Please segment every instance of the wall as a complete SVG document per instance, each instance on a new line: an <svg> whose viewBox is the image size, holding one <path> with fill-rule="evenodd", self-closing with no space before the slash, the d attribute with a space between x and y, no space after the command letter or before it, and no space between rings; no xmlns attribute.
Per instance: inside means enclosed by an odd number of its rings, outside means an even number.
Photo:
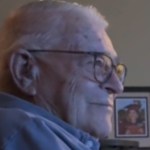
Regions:
<svg viewBox="0 0 150 150"><path fill-rule="evenodd" d="M119 54L122 61L122 62L126 64L128 68L128 74L126 82L127 87L128 86L150 86L150 30L150 16L149 18L150 10L150 0L81 0L83 1L77 0L67 0L72 2L74 1L82 3L87 5L91 4L97 7L110 23L110 28L109 26L108 32L110 36L112 39L114 46ZM0 3L0 8L1 12L0 17L0 25L4 19L8 14L9 11L19 6L24 3L31 1L32 0L1 0ZM142 141L142 146L150 146L149 139L144 142L144 145ZM111 138L115 137L114 136L114 133L112 133Z"/></svg>

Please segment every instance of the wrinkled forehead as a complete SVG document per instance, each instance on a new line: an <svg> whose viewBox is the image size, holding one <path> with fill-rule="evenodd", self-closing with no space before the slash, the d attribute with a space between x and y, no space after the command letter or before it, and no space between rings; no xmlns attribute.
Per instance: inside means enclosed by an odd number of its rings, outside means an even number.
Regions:
<svg viewBox="0 0 150 150"><path fill-rule="evenodd" d="M103 53L107 55L113 60L114 64L120 63L119 62L119 61L117 53L114 48L112 42L105 29L106 28L100 28L97 26L93 25L93 27L92 25L90 29L89 27L89 30L81 32L81 34L77 35L77 43L78 47L77 50L85 51L85 52L89 51L92 52L96 52Z"/></svg>
<svg viewBox="0 0 150 150"><path fill-rule="evenodd" d="M93 10L95 9L90 9L83 7L75 7L73 11L68 9L65 11L63 10L61 14L61 10L57 11L37 11L37 12L32 10L28 11L24 11L17 16L12 19L10 24L12 29L17 35L18 39L23 39L23 41L27 41L27 43L34 43L38 43L44 49L52 49L80 51L93 51L104 53L108 55L114 60L117 56L117 55L109 38L105 31L106 27L107 27L107 23L100 14Z"/></svg>
<svg viewBox="0 0 150 150"><path fill-rule="evenodd" d="M104 53L105 54L112 58L113 61L119 61L118 58L117 54L114 48L110 38L107 33L106 31L107 27L107 22L100 16L93 16L91 15L87 16L83 14L83 15L77 17L81 18L77 21L79 22L74 22L74 24L72 27L69 21L68 24L68 28L67 28L69 31L69 28L73 28L74 32L73 33L69 38L73 41L75 45L74 46L75 49L73 50L82 51L87 51Z"/></svg>

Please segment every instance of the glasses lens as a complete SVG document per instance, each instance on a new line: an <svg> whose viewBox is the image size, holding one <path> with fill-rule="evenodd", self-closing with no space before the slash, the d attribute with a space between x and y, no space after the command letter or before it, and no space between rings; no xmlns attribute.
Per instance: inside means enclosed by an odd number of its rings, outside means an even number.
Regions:
<svg viewBox="0 0 150 150"><path fill-rule="evenodd" d="M102 83L103 81L104 83L106 79L107 81L107 79L110 75L112 71L112 62L110 58L104 55L97 57L95 61L95 76L96 80L97 80Z"/></svg>
<svg viewBox="0 0 150 150"><path fill-rule="evenodd" d="M119 64L116 66L116 73L118 76L121 82L123 83L125 79L126 73L126 69L125 65Z"/></svg>

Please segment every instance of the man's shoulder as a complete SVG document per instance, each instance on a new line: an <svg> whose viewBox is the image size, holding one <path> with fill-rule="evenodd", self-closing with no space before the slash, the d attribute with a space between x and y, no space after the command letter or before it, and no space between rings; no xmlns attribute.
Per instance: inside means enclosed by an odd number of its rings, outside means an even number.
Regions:
<svg viewBox="0 0 150 150"><path fill-rule="evenodd" d="M0 121L1 119L0 128L0 137L3 136L3 137L8 135L9 137L12 133L13 134L16 132L21 128L27 123L31 121L31 118L25 113L26 112L20 109L11 108L7 109L9 108L0 108Z"/></svg>
<svg viewBox="0 0 150 150"><path fill-rule="evenodd" d="M77 143L82 146L86 149L83 145L78 143L79 142L75 137L71 135L58 125L55 123L39 115L36 115L25 111L20 109L14 109L0 108L0 121L1 119L0 128L0 149L5 150L7 147L7 149L16 150L18 149L18 147L24 150L27 149L35 149L39 150L44 149L48 149L48 146L51 149L59 150L66 149L71 146L76 146L69 140L75 141L73 142ZM10 148L13 147L13 149Z"/></svg>
<svg viewBox="0 0 150 150"><path fill-rule="evenodd" d="M34 114L17 108L0 108L0 121L1 119L0 128L0 149L5 150L5 149L9 149L13 150L11 148L12 146L14 150L19 149L16 147L23 147L20 149L41 149L48 149L48 147L52 149L60 150L61 148L64 144L63 137L61 140L58 135L62 130L61 127L56 124L53 122L39 115ZM60 142L58 144L57 140L58 141ZM66 147L67 149L67 144Z"/></svg>
<svg viewBox="0 0 150 150"><path fill-rule="evenodd" d="M12 142L16 136L18 136L23 128L28 125L30 125L31 119L25 112L26 111L20 110L22 109L8 108L10 109L6 108L0 108L0 121L1 119L0 126L0 147L4 147L4 146L8 145L8 143Z"/></svg>

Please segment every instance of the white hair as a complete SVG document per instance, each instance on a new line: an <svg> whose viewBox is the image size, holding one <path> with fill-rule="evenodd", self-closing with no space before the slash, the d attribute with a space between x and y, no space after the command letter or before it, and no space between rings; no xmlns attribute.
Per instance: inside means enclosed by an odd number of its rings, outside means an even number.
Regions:
<svg viewBox="0 0 150 150"><path fill-rule="evenodd" d="M106 28L108 24L104 19L97 11L94 7L90 6L83 6L76 3L70 3L62 1L41 1L37 2L33 2L26 5L18 9L9 16L6 21L4 25L0 34L0 48L2 47L6 49L16 43L19 44L23 44L29 47L33 47L38 48L36 47L52 48L56 48L60 43L65 42L66 46L71 48L76 47L78 36L83 36L89 31L91 26L99 28Z"/></svg>

